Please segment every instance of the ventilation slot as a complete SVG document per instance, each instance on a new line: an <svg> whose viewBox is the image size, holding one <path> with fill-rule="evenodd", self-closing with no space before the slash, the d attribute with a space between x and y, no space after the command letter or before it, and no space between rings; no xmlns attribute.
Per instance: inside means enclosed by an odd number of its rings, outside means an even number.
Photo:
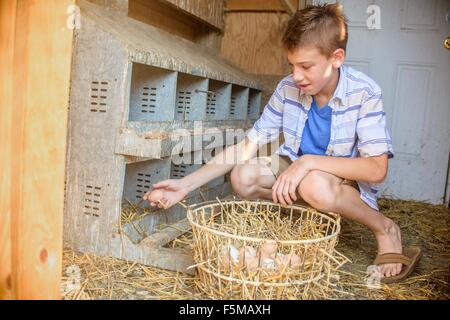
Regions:
<svg viewBox="0 0 450 320"><path fill-rule="evenodd" d="M211 93L207 95L209 96L208 97L207 102L206 114L215 114L216 112L216 104L217 96L215 93Z"/></svg>
<svg viewBox="0 0 450 320"><path fill-rule="evenodd" d="M235 97L231 97L230 115L234 115L233 116L235 115L236 105L236 99Z"/></svg>
<svg viewBox="0 0 450 320"><path fill-rule="evenodd" d="M177 108L177 112L178 114L183 116L184 118L184 115L189 115L190 111L191 104L191 100L192 92L190 91L179 91L178 94Z"/></svg>
<svg viewBox="0 0 450 320"><path fill-rule="evenodd" d="M141 199L148 190L150 189L151 185L151 174L139 173L137 174L136 191L136 198L137 198Z"/></svg>
<svg viewBox="0 0 450 320"><path fill-rule="evenodd" d="M84 214L91 216L98 217L99 217L100 213L100 210L101 188L95 186L87 185L85 190L85 197Z"/></svg>
<svg viewBox="0 0 450 320"><path fill-rule="evenodd" d="M187 165L185 164L173 164L172 168L171 177L177 179L179 179L185 177L187 174Z"/></svg>
<svg viewBox="0 0 450 320"><path fill-rule="evenodd" d="M143 87L142 91L141 100L141 112L144 113L148 113L155 114L156 104L157 88L153 87Z"/></svg>
<svg viewBox="0 0 450 320"><path fill-rule="evenodd" d="M91 83L90 102L90 107L91 107L90 111L96 113L106 113L107 109L108 94L109 86L109 82L105 81L94 81Z"/></svg>

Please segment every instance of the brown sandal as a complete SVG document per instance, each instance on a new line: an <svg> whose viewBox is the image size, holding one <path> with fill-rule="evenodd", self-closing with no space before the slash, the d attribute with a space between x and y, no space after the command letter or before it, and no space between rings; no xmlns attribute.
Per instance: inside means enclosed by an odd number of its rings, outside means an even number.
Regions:
<svg viewBox="0 0 450 320"><path fill-rule="evenodd" d="M420 248L415 246L410 246L404 250L404 254L392 253L388 253L382 254L377 256L373 263L374 265L378 265L392 263L400 263L404 265L401 271L398 275L390 277L381 277L380 281L387 284L401 281L407 278L413 271L417 265L422 255L422 252Z"/></svg>

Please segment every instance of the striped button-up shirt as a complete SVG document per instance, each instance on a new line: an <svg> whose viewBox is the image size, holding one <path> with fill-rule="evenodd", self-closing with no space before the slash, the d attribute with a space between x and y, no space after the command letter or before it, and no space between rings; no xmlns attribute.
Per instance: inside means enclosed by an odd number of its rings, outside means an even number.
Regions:
<svg viewBox="0 0 450 320"><path fill-rule="evenodd" d="M392 141L386 126L386 119L383 107L381 88L365 74L347 66L341 66L338 84L334 94L328 104L332 110L331 131L330 140L326 152L326 156L339 157L366 157L387 154L390 159L393 155ZM298 151L301 144L303 131L312 102L312 96L302 93L293 80L292 75L288 75L280 82L260 117L248 132L247 137L252 141L260 145L268 143L278 138L280 133L283 133L285 141L275 153L287 156L293 161L298 159ZM377 185L357 180L359 186L361 199L374 209L378 210L377 202L378 190Z"/></svg>

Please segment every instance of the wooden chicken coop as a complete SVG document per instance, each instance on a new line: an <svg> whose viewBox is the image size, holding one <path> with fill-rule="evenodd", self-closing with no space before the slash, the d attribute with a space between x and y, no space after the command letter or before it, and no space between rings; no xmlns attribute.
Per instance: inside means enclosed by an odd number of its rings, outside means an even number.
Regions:
<svg viewBox="0 0 450 320"><path fill-rule="evenodd" d="M261 86L254 79L206 49L201 51L196 45L149 25L126 16L121 10L101 6L85 1L79 1L82 28L75 31L70 97L68 153L64 239L67 247L80 251L112 256L159 267L182 271L193 264L190 252L164 248L164 241L141 241L148 237L163 239L168 242L173 239L160 233L167 233L175 237L171 223L177 223L186 217L185 209L180 206L158 211L137 221L120 226L121 211L130 203L138 203L153 184L171 178L181 178L199 168L212 148L217 150L240 141L244 135L230 139L226 134L240 128L246 130L259 115L261 103ZM187 203L201 203L200 191L207 201L231 193L230 183L220 176L189 196ZM181 155L185 161L177 163L171 159L178 140L171 139L171 133L183 129L192 132L192 147ZM225 145L210 140L209 128L215 128ZM198 137L194 136L196 121L204 128ZM169 225L159 231L161 225Z"/></svg>

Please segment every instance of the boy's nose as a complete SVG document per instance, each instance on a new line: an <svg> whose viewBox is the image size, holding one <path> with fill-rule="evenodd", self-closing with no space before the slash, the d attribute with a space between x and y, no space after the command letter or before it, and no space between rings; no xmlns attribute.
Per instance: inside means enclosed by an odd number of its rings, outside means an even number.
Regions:
<svg viewBox="0 0 450 320"><path fill-rule="evenodd" d="M294 70L293 73L293 80L297 83L299 83L303 81L304 77L304 75L299 71Z"/></svg>

